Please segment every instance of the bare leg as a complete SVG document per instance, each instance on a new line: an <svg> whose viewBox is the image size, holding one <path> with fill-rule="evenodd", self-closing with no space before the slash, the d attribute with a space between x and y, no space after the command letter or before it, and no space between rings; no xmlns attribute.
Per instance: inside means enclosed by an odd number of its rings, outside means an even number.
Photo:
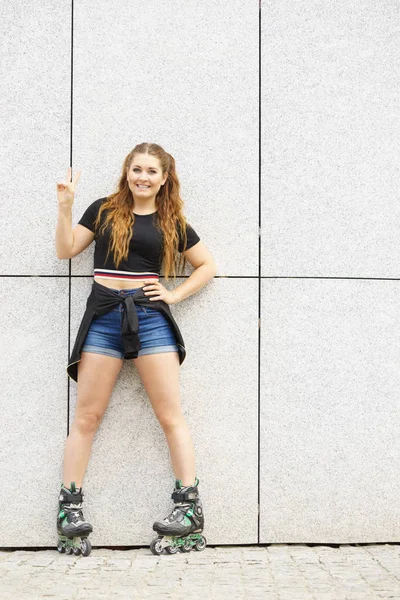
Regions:
<svg viewBox="0 0 400 600"><path fill-rule="evenodd" d="M91 452L93 438L107 408L112 391L123 364L123 360L99 354L87 352L82 352L82 358L78 365L77 398L75 416L70 432L65 445L63 482L65 486L70 487L70 483L74 481L77 487L81 487Z"/></svg>
<svg viewBox="0 0 400 600"><path fill-rule="evenodd" d="M181 409L179 376L180 370L178 352L167 352L140 356L133 360L149 398L155 413L165 434L169 447L172 464L176 479L181 479L183 486L194 485L196 472L194 448L187 424L185 420Z"/></svg>

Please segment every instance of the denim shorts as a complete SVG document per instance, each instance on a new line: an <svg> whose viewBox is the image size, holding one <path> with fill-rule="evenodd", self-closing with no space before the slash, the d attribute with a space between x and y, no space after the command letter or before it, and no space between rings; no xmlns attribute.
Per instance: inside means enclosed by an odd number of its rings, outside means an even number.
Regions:
<svg viewBox="0 0 400 600"><path fill-rule="evenodd" d="M149 354L178 351L175 335L166 317L159 310L134 304L136 309L139 323L138 332L141 348L138 352L138 356ZM124 358L124 352L121 333L123 302L104 315L93 317L82 351L90 352L118 358ZM139 292L141 288L121 290L112 289L121 296L132 295Z"/></svg>

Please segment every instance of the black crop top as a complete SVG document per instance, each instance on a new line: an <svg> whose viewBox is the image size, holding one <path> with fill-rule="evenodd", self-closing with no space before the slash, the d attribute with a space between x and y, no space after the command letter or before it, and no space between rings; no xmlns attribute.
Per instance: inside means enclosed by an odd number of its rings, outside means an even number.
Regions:
<svg viewBox="0 0 400 600"><path fill-rule="evenodd" d="M94 277L116 280L124 280L159 279L162 262L163 240L163 234L154 224L158 218L158 211L147 215L139 215L135 213L135 221L127 259L121 262L117 271L113 258L113 254L111 250L106 261L110 232L108 227L102 235L97 232L95 236L94 267ZM78 223L95 232L94 224L99 208L106 198L100 198L88 206ZM187 224L187 251L201 239L191 226ZM183 252L183 239L181 235L180 227L178 227L179 243L178 251ZM101 223L103 223L107 211L103 211Z"/></svg>

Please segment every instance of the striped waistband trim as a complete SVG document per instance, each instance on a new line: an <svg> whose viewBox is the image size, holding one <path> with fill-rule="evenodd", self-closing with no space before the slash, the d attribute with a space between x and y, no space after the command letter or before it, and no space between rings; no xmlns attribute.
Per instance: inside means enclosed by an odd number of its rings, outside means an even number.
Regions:
<svg viewBox="0 0 400 600"><path fill-rule="evenodd" d="M110 279L117 280L128 280L159 279L159 274L152 272L140 272L122 271L114 270L98 269L94 269L94 277Z"/></svg>

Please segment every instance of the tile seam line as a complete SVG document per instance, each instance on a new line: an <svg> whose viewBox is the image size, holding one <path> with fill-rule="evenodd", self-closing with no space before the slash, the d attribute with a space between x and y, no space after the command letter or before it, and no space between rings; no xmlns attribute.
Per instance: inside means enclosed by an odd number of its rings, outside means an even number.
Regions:
<svg viewBox="0 0 400 600"><path fill-rule="evenodd" d="M258 379L257 390L257 411L258 415L257 440L257 502L257 544L260 545L261 509L261 421L261 326L261 274L262 270L261 263L261 201L261 167L262 163L261 152L261 85L262 81L261 62L261 48L262 40L261 35L262 31L261 22L262 17L261 10L261 0L258 0L258 49L259 55L258 59L259 65L258 81L259 87L259 99L258 114L259 124L258 147L258 158L259 162L258 167L258 207L259 211L258 220L259 229L258 242L258 338L257 381Z"/></svg>
<svg viewBox="0 0 400 600"><path fill-rule="evenodd" d="M70 55L70 155L71 175L72 177L73 155L73 38L74 16L74 0L71 0L71 32ZM72 292L72 259L69 259L68 263L69 269L68 275L69 287L68 318L68 350L67 365L69 360L70 352L71 322L71 314L72 300L71 296ZM71 388L71 384L69 376L66 374L67 382L67 424L66 422L67 438L69 435L70 408Z"/></svg>

